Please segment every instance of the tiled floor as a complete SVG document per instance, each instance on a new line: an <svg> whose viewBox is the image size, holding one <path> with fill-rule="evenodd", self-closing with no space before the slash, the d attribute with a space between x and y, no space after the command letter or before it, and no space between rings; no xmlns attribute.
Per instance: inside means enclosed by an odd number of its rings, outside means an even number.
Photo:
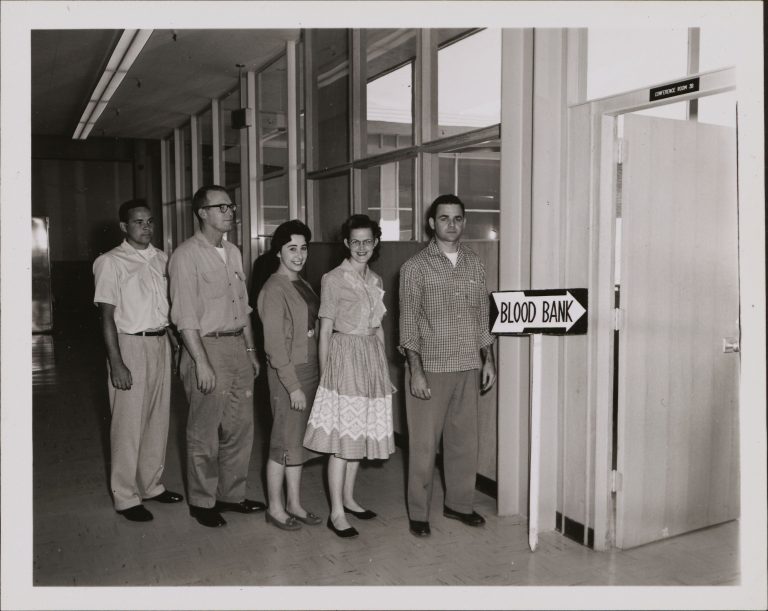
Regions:
<svg viewBox="0 0 768 611"><path fill-rule="evenodd" d="M34 543L33 581L35 586L330 585L715 585L739 583L738 521L627 551L595 552L555 533L543 533L536 553L528 551L526 526L523 517L496 517L494 499L477 493L477 509L489 519L485 528L475 530L441 516L442 493L436 486L430 539L418 539L408 534L404 500L404 463L401 449L388 461L364 466L359 477L359 501L379 513L379 519L354 523L362 533L356 540L340 540L323 525L288 534L266 524L263 515L226 514L228 526L218 529L203 529L188 514L186 505L150 505L156 520L145 524L130 523L113 511L108 491L108 415L103 352L96 329L77 338L36 336L33 343ZM183 433L186 405L177 379L175 386L165 480L169 489L184 492ZM325 517L327 509L322 463L316 462L306 467L303 482L304 506ZM257 438L248 485L250 498L263 499L263 448L268 416L263 407L257 407Z"/></svg>

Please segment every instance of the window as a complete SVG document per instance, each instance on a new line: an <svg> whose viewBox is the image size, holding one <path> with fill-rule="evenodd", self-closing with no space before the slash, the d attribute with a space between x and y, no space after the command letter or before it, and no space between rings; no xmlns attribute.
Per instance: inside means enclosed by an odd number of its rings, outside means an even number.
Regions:
<svg viewBox="0 0 768 611"><path fill-rule="evenodd" d="M239 87L222 98L220 106L221 124L220 128L221 138L221 178L222 184L226 189L233 203L237 204L238 208L242 211L241 186L241 158L240 131L232 127L232 113L240 108L240 92ZM236 230L228 234L226 238L241 248L242 243L242 229L241 216L239 212L236 217Z"/></svg>
<svg viewBox="0 0 768 611"><path fill-rule="evenodd" d="M258 104L260 157L262 165L261 178L261 194L263 226L263 233L270 236L279 224L289 219L288 169L287 98L287 59L283 56L259 74L259 100Z"/></svg>
<svg viewBox="0 0 768 611"><path fill-rule="evenodd" d="M465 203L467 224L465 228L464 237L470 239L497 240L499 235L500 177L500 141L495 140L439 154L439 193L454 193Z"/></svg>
<svg viewBox="0 0 768 611"><path fill-rule="evenodd" d="M414 172L415 158L408 159L368 168L363 173L365 201L364 212L379 223L382 230L382 240L410 240L414 238L413 216L414 194Z"/></svg>
<svg viewBox="0 0 768 611"><path fill-rule="evenodd" d="M316 95L314 113L316 124L313 154L309 169L315 170L346 164L349 160L349 129L348 125L349 91L348 29L317 29L312 31L313 74L311 79Z"/></svg>
<svg viewBox="0 0 768 611"><path fill-rule="evenodd" d="M341 226L350 214L350 184L349 171L341 175L315 180L314 185L316 192L313 214L314 221L312 229L314 241L341 241Z"/></svg>
<svg viewBox="0 0 768 611"><path fill-rule="evenodd" d="M416 30L381 30L373 29L365 31L366 37L367 85L366 90L367 146L367 155L373 155L413 145L413 65L416 55Z"/></svg>
<svg viewBox="0 0 768 611"><path fill-rule="evenodd" d="M501 85L501 31L497 29L486 29L438 49L438 138L447 137L500 123Z"/></svg>

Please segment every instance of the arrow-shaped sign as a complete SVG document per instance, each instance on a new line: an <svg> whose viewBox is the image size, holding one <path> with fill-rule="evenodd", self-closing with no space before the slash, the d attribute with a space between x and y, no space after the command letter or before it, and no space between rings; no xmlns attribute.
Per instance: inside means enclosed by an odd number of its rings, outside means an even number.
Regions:
<svg viewBox="0 0 768 611"><path fill-rule="evenodd" d="M541 333L559 335L586 333L587 289L555 289L553 290L534 290L494 292L493 297L498 312L491 331L497 334L530 334Z"/></svg>

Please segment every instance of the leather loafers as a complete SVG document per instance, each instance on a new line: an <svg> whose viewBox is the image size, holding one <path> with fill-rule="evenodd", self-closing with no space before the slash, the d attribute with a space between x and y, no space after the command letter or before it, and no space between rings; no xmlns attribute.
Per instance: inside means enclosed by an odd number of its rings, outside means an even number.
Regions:
<svg viewBox="0 0 768 611"><path fill-rule="evenodd" d="M116 512L130 521L141 522L145 522L153 520L153 514L141 504L123 510L119 510Z"/></svg>
<svg viewBox="0 0 768 611"><path fill-rule="evenodd" d="M283 530L292 531L301 529L301 524L297 521L295 517L289 514L289 517L283 522L272 516L269 512L265 512L265 519L268 524L271 524L278 528Z"/></svg>
<svg viewBox="0 0 768 611"><path fill-rule="evenodd" d="M206 508L190 505L190 515L196 519L198 523L204 526L213 528L223 526L227 523L216 508Z"/></svg>
<svg viewBox="0 0 768 611"><path fill-rule="evenodd" d="M148 498L142 500L147 501L155 501L166 504L175 503L182 501L184 497L180 494L167 490L158 495Z"/></svg>
<svg viewBox="0 0 768 611"><path fill-rule="evenodd" d="M245 499L237 503L221 501L217 501L215 507L219 512L230 511L247 514L266 510L266 505L262 502Z"/></svg>
<svg viewBox="0 0 768 611"><path fill-rule="evenodd" d="M445 505L443 515L448 518L458 520L469 526L477 527L485 524L485 520L481 515L474 511L471 513L464 513L453 510L446 506Z"/></svg>
<svg viewBox="0 0 768 611"><path fill-rule="evenodd" d="M338 537L345 538L349 538L358 536L359 532L353 527L348 528L344 529L340 529L336 528L330 516L329 516L327 520L327 527L335 533Z"/></svg>
<svg viewBox="0 0 768 611"><path fill-rule="evenodd" d="M378 515L374 512L366 509L362 511L356 511L343 506L344 512L350 514L359 519L364 520L369 520L374 518Z"/></svg>
<svg viewBox="0 0 768 611"><path fill-rule="evenodd" d="M425 521L409 520L409 530L414 536L423 537L429 536L431 533L429 522Z"/></svg>

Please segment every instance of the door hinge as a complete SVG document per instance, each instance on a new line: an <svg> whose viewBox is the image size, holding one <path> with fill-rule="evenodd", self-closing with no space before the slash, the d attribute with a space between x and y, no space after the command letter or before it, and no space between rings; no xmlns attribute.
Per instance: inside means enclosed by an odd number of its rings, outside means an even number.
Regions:
<svg viewBox="0 0 768 611"><path fill-rule="evenodd" d="M614 322L613 326L615 331L620 331L623 326L623 311L619 308L614 308Z"/></svg>
<svg viewBox="0 0 768 611"><path fill-rule="evenodd" d="M621 490L622 484L622 478L620 473L616 470L611 470L611 492L615 493Z"/></svg>
<svg viewBox="0 0 768 611"><path fill-rule="evenodd" d="M616 142L615 151L615 155L614 162L618 164L622 164L625 162L626 152L626 140L623 138L617 138Z"/></svg>

